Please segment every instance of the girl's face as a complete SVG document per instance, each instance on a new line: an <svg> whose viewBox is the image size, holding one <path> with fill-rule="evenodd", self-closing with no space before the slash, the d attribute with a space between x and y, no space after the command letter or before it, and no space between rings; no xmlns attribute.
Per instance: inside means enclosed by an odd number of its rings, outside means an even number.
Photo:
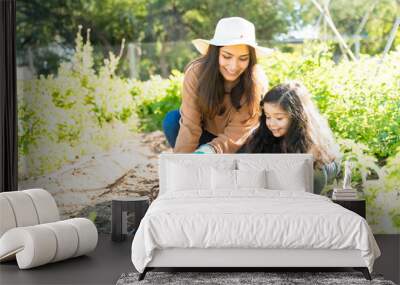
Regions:
<svg viewBox="0 0 400 285"><path fill-rule="evenodd" d="M290 126L291 120L289 115L286 111L282 109L280 105L275 103L265 103L263 106L264 112L266 116L266 124L268 128L272 133L275 137L281 137L286 135Z"/></svg>
<svg viewBox="0 0 400 285"><path fill-rule="evenodd" d="M245 71L249 64L250 56L249 49L247 45L233 45L231 46L224 46L220 48L219 53L219 70L222 75L226 81L230 81L230 82L234 81L239 78L240 75Z"/></svg>

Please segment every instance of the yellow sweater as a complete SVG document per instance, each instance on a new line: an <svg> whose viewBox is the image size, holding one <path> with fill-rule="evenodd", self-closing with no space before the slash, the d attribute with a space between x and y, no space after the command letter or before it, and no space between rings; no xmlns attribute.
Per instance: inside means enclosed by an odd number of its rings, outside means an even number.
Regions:
<svg viewBox="0 0 400 285"><path fill-rule="evenodd" d="M225 111L222 115L217 115L212 119L203 116L200 109L197 92L199 68L199 64L193 64L187 68L185 73L182 91L182 103L180 109L181 118L180 121L180 129L177 138L174 150L175 153L189 153L195 151L198 146L200 137L203 129L217 136L209 144L213 146L217 153L234 153L243 145L253 129L257 127L259 122L259 112L250 117L250 111L247 105L242 106L239 110L236 110L231 103L229 94L226 94L224 99ZM254 70L256 101L258 105L262 96L266 93L268 86L268 81L266 76L261 67L255 65Z"/></svg>

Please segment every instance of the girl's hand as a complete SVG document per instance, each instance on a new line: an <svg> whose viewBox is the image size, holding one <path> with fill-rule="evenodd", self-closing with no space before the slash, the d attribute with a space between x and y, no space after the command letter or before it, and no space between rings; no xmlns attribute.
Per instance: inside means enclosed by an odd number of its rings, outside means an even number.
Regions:
<svg viewBox="0 0 400 285"><path fill-rule="evenodd" d="M194 153L199 154L214 154L216 153L214 149L211 145L207 144L204 144L202 145L194 151Z"/></svg>

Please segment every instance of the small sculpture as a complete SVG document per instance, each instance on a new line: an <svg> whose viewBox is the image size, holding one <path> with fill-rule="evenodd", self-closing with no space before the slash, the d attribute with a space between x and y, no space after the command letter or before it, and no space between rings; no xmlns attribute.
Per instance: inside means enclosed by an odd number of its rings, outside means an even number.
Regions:
<svg viewBox="0 0 400 285"><path fill-rule="evenodd" d="M352 189L351 182L352 176L351 178L352 167L352 163L349 161L345 161L345 167L344 174L343 187L344 191L346 189Z"/></svg>

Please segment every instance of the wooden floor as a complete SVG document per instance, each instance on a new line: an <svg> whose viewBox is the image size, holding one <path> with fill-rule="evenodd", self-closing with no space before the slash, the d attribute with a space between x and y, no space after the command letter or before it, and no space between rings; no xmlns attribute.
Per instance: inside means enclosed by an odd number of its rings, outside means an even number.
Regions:
<svg viewBox="0 0 400 285"><path fill-rule="evenodd" d="M119 243L112 242L109 235L99 235L99 242L95 251L88 255L28 270L19 270L17 266L16 262L11 262L0 264L0 285L19 284L115 284L121 274L125 272L133 272L134 268L131 262L130 253L131 240ZM382 252L382 256L375 261L374 272L383 274L385 278L393 281L398 285L400 280L400 235L376 235L375 237Z"/></svg>

